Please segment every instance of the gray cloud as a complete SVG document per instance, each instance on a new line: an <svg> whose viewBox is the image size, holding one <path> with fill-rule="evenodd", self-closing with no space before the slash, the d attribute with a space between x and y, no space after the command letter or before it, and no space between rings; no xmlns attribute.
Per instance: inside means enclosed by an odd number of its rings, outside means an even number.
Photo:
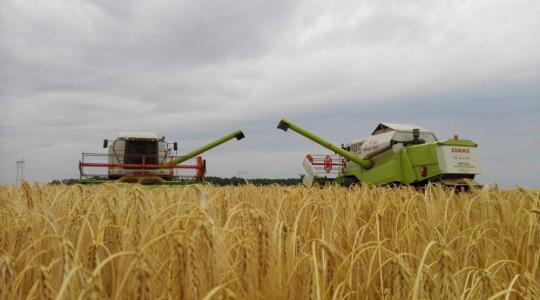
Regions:
<svg viewBox="0 0 540 300"><path fill-rule="evenodd" d="M244 127L249 139L226 145L207 154L210 174L230 176L247 169L251 176L296 176L301 170L301 159L306 151L322 151L318 146L292 134L284 134L274 129L279 116L289 115L335 142L343 142L365 136L378 121L414 123L436 130L440 137L449 137L456 131L479 141L485 182L498 181L507 186L522 184L537 186L539 164L533 154L540 144L538 137L530 128L539 128L540 36L540 4L529 1L409 1L405 2L387 1L301 1L134 1L42 1L4 1L0 10L0 139L0 182L12 181L16 158L25 156L31 180L45 180L76 174L76 164L82 151L98 151L101 139L113 137L120 130L154 131L180 141L185 151L237 127ZM516 143L526 150L515 156Z"/></svg>

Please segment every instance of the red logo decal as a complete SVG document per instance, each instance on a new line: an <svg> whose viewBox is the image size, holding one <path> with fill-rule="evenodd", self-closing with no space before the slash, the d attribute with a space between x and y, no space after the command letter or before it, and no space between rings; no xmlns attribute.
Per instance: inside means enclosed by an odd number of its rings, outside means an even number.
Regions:
<svg viewBox="0 0 540 300"><path fill-rule="evenodd" d="M470 149L466 148L451 148L451 152L454 153L470 153Z"/></svg>

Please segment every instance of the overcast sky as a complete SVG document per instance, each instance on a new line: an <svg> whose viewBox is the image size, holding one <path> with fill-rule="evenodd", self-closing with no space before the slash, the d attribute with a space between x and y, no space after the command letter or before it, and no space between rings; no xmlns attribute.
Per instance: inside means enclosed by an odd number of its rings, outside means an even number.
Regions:
<svg viewBox="0 0 540 300"><path fill-rule="evenodd" d="M235 176L246 170L250 177L297 177L302 171L301 162L306 153L326 153L325 149L291 132L285 133L274 128L284 115L338 144L367 136L379 122L412 123L433 130L439 138L449 138L455 133L478 142L482 173L478 179L483 183L497 182L504 186L540 186L540 2L534 0L480 1L256 1L97 0L89 1L65 0L0 0L0 183L14 183L16 159L25 157L25 179L46 182L56 178L77 177L81 152L100 152L103 138L114 138L118 131L153 131L179 142L182 151L188 151L236 128L242 128L248 137L240 142L233 141L207 153L208 175Z"/></svg>

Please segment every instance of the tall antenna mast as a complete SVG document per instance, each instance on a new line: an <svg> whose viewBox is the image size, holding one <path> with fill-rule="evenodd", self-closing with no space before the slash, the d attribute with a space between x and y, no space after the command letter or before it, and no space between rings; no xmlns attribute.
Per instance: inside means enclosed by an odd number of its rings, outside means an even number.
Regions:
<svg viewBox="0 0 540 300"><path fill-rule="evenodd" d="M16 178L15 185L18 185L24 178L24 168L25 164L24 157L21 159L17 160L16 165L17 170L16 174Z"/></svg>

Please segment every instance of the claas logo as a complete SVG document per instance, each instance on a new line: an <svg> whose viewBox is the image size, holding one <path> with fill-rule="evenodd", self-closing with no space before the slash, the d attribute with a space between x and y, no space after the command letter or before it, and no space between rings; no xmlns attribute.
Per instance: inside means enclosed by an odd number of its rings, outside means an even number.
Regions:
<svg viewBox="0 0 540 300"><path fill-rule="evenodd" d="M470 153L470 149L466 148L452 148L451 151L453 153Z"/></svg>

